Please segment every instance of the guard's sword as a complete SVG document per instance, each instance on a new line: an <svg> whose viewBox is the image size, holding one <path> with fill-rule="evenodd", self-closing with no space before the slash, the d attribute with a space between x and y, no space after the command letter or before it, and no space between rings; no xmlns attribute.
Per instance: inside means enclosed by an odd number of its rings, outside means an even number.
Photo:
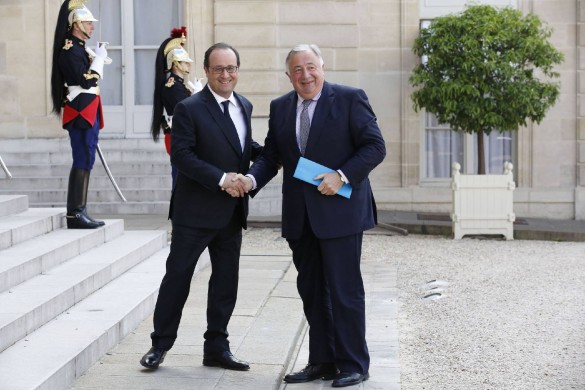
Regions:
<svg viewBox="0 0 585 390"><path fill-rule="evenodd" d="M0 157L0 165L5 173L8 179L10 179L12 178L12 174L10 172L2 159L1 155Z"/></svg>
<svg viewBox="0 0 585 390"><path fill-rule="evenodd" d="M123 202L127 202L127 201L117 184L110 170L104 157L100 147L98 143L97 147L97 151L101 161L108 176L114 188L119 196Z"/></svg>

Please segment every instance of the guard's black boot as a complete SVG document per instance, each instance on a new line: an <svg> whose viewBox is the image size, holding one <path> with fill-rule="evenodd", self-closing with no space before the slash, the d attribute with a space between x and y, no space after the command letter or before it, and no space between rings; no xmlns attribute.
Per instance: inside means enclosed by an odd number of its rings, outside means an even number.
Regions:
<svg viewBox="0 0 585 390"><path fill-rule="evenodd" d="M85 201L87 198L87 187L84 181L84 178L87 172L87 183L89 180L89 171L82 169L72 168L70 174L68 187L67 204L67 213L66 217L68 229L94 229L101 226L98 222L91 220L85 213Z"/></svg>
<svg viewBox="0 0 585 390"><path fill-rule="evenodd" d="M89 187L90 170L81 170L84 172L83 181L84 190L83 197L83 204L84 206L82 211L88 219L96 223L100 226L104 226L105 222L93 219L92 217L87 214L87 209L86 205L87 203L88 185Z"/></svg>

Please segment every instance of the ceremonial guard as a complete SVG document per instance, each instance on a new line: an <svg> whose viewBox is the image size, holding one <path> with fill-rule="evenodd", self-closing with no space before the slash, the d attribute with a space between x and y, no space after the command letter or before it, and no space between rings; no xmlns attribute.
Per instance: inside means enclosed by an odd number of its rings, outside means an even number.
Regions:
<svg viewBox="0 0 585 390"><path fill-rule="evenodd" d="M155 65L155 80L151 129L151 134L154 141L158 141L162 129L164 134L166 150L170 156L170 146L172 118L176 104L182 100L201 90L203 85L197 80L195 84L189 81L190 67L193 61L183 46L186 41L186 27L182 26L180 29L176 28L171 31L171 36L162 42L158 50ZM171 164L173 189L177 174L176 168Z"/></svg>
<svg viewBox="0 0 585 390"><path fill-rule="evenodd" d="M96 221L87 214L86 207L90 172L94 164L99 132L104 125L98 82L103 78L103 65L112 62L107 56L106 44L98 42L95 51L87 47L85 40L90 38L94 31L94 24L97 20L84 4L86 0L65 0L61 6L55 31L53 50L51 84L53 112L62 117L62 124L69 134L73 160L69 178L67 201L67 228L72 229L93 229L104 225L104 221Z"/></svg>

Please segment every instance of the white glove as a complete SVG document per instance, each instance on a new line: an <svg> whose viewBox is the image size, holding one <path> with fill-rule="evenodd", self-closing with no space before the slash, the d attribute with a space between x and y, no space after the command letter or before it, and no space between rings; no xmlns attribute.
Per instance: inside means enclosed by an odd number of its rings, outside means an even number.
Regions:
<svg viewBox="0 0 585 390"><path fill-rule="evenodd" d="M103 72L104 62L107 57L106 45L99 42L96 44L95 53L94 51L95 56L92 61L90 68L92 70L99 74L100 78L103 79Z"/></svg>
<svg viewBox="0 0 585 390"><path fill-rule="evenodd" d="M203 88L202 84L201 83L198 79L195 79L195 83L191 82L190 80L186 80L184 83L188 90L189 89L192 95L202 90Z"/></svg>
<svg viewBox="0 0 585 390"><path fill-rule="evenodd" d="M195 79L194 86L194 93L196 93L202 90L203 88L203 86L200 80L201 79Z"/></svg>
<svg viewBox="0 0 585 390"><path fill-rule="evenodd" d="M100 57L104 59L107 57L107 51L106 47L107 43L103 42L98 42L96 45L96 47L95 51L96 57Z"/></svg>

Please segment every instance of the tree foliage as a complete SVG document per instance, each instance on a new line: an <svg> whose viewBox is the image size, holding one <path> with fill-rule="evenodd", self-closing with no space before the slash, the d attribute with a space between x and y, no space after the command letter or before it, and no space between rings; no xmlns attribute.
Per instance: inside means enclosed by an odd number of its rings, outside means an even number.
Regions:
<svg viewBox="0 0 585 390"><path fill-rule="evenodd" d="M543 119L548 108L557 101L560 91L560 84L553 81L560 75L552 68L563 61L563 55L548 42L552 32L536 15L530 14L522 16L521 12L509 7L499 9L484 5L474 5L467 8L463 13L441 17L433 20L429 27L422 29L412 49L423 60L415 67L410 79L411 86L418 87L412 95L415 110L425 109L436 116L440 123L449 124L453 130L478 134L480 166L485 171L483 160L483 133L488 134L492 131L512 131L526 125L528 119L538 123Z"/></svg>

